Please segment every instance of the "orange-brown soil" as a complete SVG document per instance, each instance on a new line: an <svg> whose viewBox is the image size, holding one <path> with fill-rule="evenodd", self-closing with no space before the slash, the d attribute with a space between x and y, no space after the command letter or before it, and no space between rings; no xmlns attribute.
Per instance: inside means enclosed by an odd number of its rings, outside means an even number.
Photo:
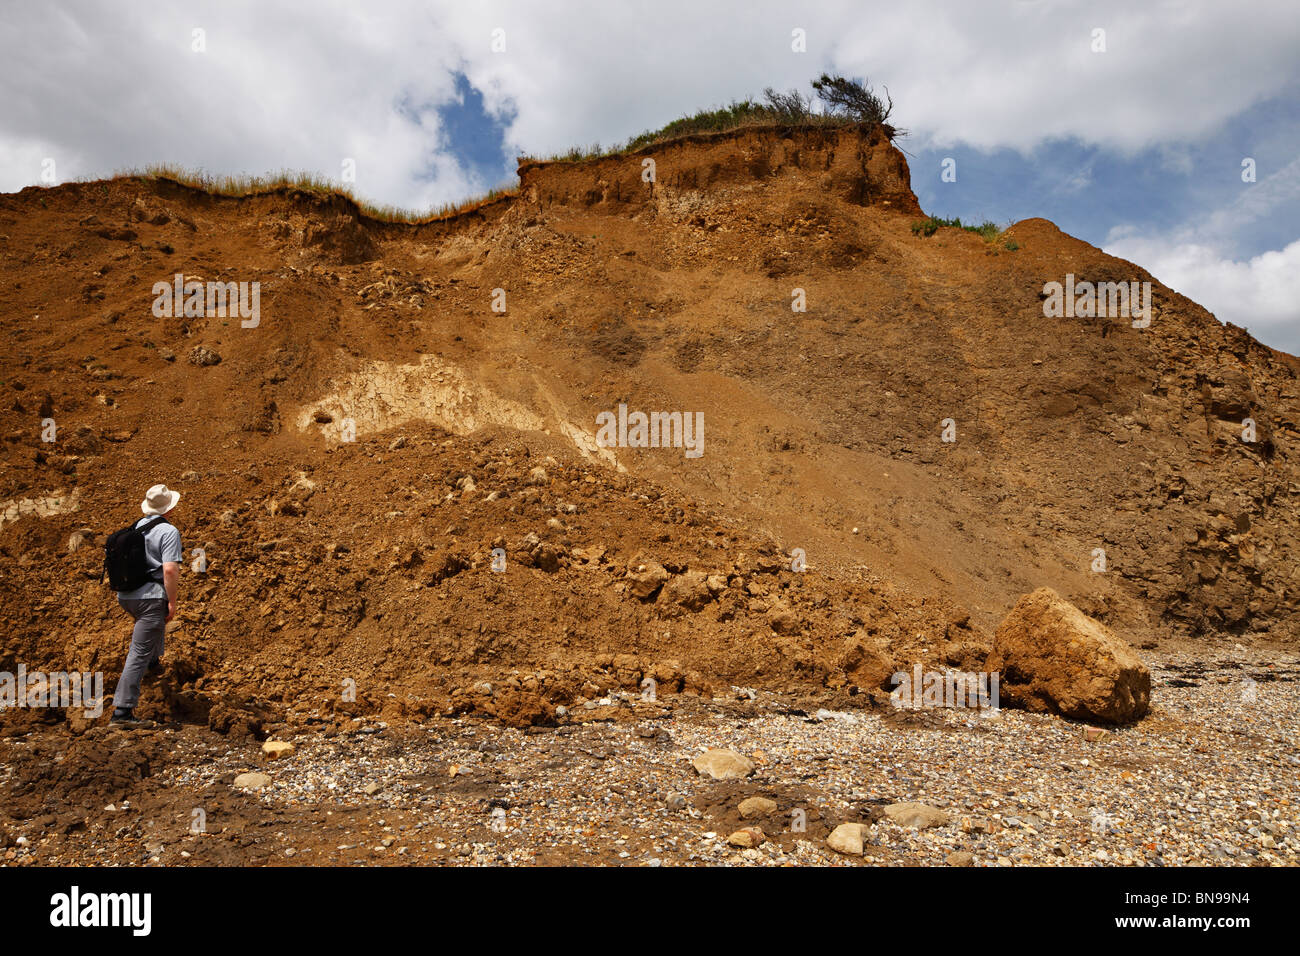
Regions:
<svg viewBox="0 0 1300 956"><path fill-rule="evenodd" d="M513 724L541 723L606 687L706 692L736 686L870 695L912 662L978 669L998 620L1022 593L1047 584L1136 646L1249 640L1293 645L1297 626L1300 397L1296 358L1273 351L1126 263L1033 218L994 242L954 228L922 238L904 156L877 134L761 129L685 140L598 162L521 164L520 194L450 219L415 225L369 221L347 200L284 190L242 198L217 198L170 181L124 178L0 196L0 437L0 628L0 668L103 670L110 690L125 656L129 622L99 580L103 537L135 516L145 487L162 480L185 495L176 517L187 547L205 549L207 572L185 568L162 678L148 687L140 713L244 732L303 715L483 713ZM1044 318L1042 287L1069 274L1087 281L1154 281L1152 325L1135 330L1126 318ZM623 403L633 410L704 413L704 455L691 459L679 448L597 448L596 416ZM260 324L210 314L155 318L153 286L178 274L204 281L260 282ZM43 419L54 419L58 440L42 442ZM957 441L941 441L943 420L953 419ZM1240 439L1249 416L1259 440Z"/></svg>

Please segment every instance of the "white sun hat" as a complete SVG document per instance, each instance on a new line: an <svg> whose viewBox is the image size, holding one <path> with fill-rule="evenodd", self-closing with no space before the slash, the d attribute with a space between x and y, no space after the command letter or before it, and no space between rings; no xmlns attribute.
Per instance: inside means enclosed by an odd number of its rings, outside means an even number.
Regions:
<svg viewBox="0 0 1300 956"><path fill-rule="evenodd" d="M158 484L150 487L141 506L141 510L146 515L163 515L173 509L182 497L179 492L168 489L165 484Z"/></svg>

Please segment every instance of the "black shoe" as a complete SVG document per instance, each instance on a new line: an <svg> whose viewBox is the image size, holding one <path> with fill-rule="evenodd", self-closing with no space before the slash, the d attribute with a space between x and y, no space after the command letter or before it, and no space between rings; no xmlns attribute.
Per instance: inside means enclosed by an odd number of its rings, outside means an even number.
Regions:
<svg viewBox="0 0 1300 956"><path fill-rule="evenodd" d="M118 707L114 709L113 713L110 719L110 723L118 724L133 725L139 723L134 717L133 708Z"/></svg>
<svg viewBox="0 0 1300 956"><path fill-rule="evenodd" d="M155 658L150 661L147 667L146 673L153 673L161 669L161 662L160 658Z"/></svg>

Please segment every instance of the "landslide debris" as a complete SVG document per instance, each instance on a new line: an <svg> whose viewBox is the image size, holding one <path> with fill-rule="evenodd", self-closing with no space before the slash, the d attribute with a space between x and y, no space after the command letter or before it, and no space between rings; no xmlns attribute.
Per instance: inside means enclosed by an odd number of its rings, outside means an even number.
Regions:
<svg viewBox="0 0 1300 956"><path fill-rule="evenodd" d="M839 693L863 703L882 696L895 669L980 667L1001 621L1020 596L1045 585L1133 646L1222 640L1292 642L1298 630L1299 366L1127 264L1032 218L994 242L955 228L919 237L906 160L881 134L766 128L690 138L581 163L522 163L518 196L418 225L372 220L347 201L284 188L242 198L216 197L173 181L131 177L0 196L0 317L8 346L0 358L0 624L6 632L0 667L103 669L110 687L125 655L126 620L100 583L97 542L132 516L143 487L164 480L182 489L187 560L162 675L147 687L140 711L257 738L288 715L476 713L527 726L611 693L641 694L649 677L667 694L740 686ZM1046 318L1041 291L1065 279L1153 282L1150 328L1107 317ZM620 407L704 415L705 451L598 446L595 416ZM250 329L228 313L155 316L151 289L177 275L202 282L261 282L261 321Z"/></svg>

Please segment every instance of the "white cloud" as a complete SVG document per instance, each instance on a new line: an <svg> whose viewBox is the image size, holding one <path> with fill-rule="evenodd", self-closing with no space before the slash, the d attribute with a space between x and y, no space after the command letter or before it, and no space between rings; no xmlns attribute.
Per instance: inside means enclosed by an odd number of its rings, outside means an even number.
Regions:
<svg viewBox="0 0 1300 956"><path fill-rule="evenodd" d="M1103 250L1141 265L1167 286L1203 305L1221 320L1249 329L1256 337L1293 354L1300 354L1300 240L1253 257L1239 258L1230 254L1233 239L1279 208L1300 198L1300 158L1253 184L1243 183L1238 197L1221 208L1192 220L1162 236L1145 235L1130 223L1111 230Z"/></svg>
<svg viewBox="0 0 1300 956"><path fill-rule="evenodd" d="M168 162L216 173L259 173L300 168L338 179L344 158L356 159L357 191L366 198L419 208L459 198L486 187L447 153L438 151L438 128L426 108L453 97L453 73L439 64L456 62L455 50L415 1L392 4L378 13L352 12L342 1L314 4L199 3L187 8L160 3L114 6L82 3L36 5L10 12L0 38L0 141L21 143L23 148L0 150L0 189L11 190L38 181L32 155L55 157L60 179L108 175L125 168ZM205 30L206 52L191 50L193 29Z"/></svg>
<svg viewBox="0 0 1300 956"><path fill-rule="evenodd" d="M1222 321L1229 322L1250 330L1253 335L1293 354L1300 354L1300 239L1280 250L1271 251L1240 261L1225 257L1213 247L1197 243L1130 236L1106 242L1105 252L1139 264L1167 286L1201 304Z"/></svg>
<svg viewBox="0 0 1300 956"><path fill-rule="evenodd" d="M357 158L358 192L370 199L420 208L488 187L446 154L432 107L454 98L454 71L464 70L492 110L518 109L506 139L515 151L559 152L575 144L618 141L689 111L774 87L800 86L825 68L868 77L891 87L900 123L915 132L917 145L956 143L1029 150L1047 140L1066 136L1123 150L1193 140L1294 81L1300 25L1289 0L1268 0L1244 9L1207 1L1136 6L1126 1L988 4L951 0L868 5L856 0L815 3L663 0L652 5L599 2L422 2L407 0L194 3L184 6L152 0L123 5L66 0L8 8L0 38L0 139L23 144L0 154L0 190L37 181L30 154L55 155L64 175L103 175L125 166L171 161L220 173L302 168L336 177L343 157ZM807 30L808 53L792 53L789 34L796 26ZM506 29L507 52L493 53L488 44L493 27ZM207 30L207 53L190 52L191 30ZM1107 53L1089 52L1094 27L1106 29Z"/></svg>
<svg viewBox="0 0 1300 956"><path fill-rule="evenodd" d="M1246 228L1256 221L1270 216L1282 206L1300 200L1300 157L1275 172L1267 175L1255 183L1243 183L1239 196L1230 204L1214 212L1201 224L1189 228L1196 235L1214 237L1237 232Z"/></svg>

